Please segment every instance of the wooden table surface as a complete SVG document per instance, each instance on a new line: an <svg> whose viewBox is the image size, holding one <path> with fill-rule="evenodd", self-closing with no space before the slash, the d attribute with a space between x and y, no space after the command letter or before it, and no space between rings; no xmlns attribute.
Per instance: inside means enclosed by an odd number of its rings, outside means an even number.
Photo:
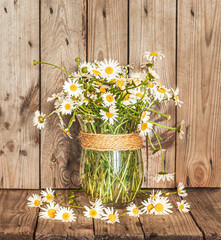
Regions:
<svg viewBox="0 0 221 240"><path fill-rule="evenodd" d="M55 221L40 219L38 216L39 210L34 208L27 207L27 197L35 193L39 193L39 190L0 190L0 239L10 240L11 239L69 239L178 239L221 239L221 189L188 189L188 195L185 199L191 204L191 211L187 213L180 213L174 209L173 214L163 216L143 215L139 218L135 217L124 216L120 218L120 224L117 223L113 225L108 224L100 220L94 220L84 217L81 209L76 209L75 212L77 216L77 222L71 223L64 223ZM84 193L77 193L77 201L87 205L88 200ZM170 199L173 203L180 201L180 197L171 194ZM56 190L58 195L68 190ZM124 209L117 210L121 213L125 211Z"/></svg>

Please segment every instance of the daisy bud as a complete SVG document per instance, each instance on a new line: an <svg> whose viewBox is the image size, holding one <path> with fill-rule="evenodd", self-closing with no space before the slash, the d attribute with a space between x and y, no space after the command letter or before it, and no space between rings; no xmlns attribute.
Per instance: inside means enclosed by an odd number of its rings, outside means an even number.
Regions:
<svg viewBox="0 0 221 240"><path fill-rule="evenodd" d="M80 58L75 58L75 60L78 64L81 60Z"/></svg>
<svg viewBox="0 0 221 240"><path fill-rule="evenodd" d="M39 116L38 119L40 123L43 123L44 122L44 118L41 116Z"/></svg>
<svg viewBox="0 0 221 240"><path fill-rule="evenodd" d="M87 73L88 72L87 67L83 67L82 69L82 73Z"/></svg>
<svg viewBox="0 0 221 240"><path fill-rule="evenodd" d="M37 60L33 60L33 65L37 65L39 62Z"/></svg>
<svg viewBox="0 0 221 240"><path fill-rule="evenodd" d="M171 116L168 114L166 114L165 117L168 121L169 120L171 119Z"/></svg>

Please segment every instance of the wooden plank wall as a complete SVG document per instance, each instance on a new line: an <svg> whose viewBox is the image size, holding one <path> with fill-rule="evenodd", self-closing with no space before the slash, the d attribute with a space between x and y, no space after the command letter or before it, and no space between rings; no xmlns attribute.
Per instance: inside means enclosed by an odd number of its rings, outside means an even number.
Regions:
<svg viewBox="0 0 221 240"><path fill-rule="evenodd" d="M0 36L1 43L0 50L0 80L1 84L0 105L0 188L74 188L79 187L79 168L80 148L78 138L79 127L77 122L72 129L72 133L75 137L72 141L62 133L58 125L57 116L47 120L46 128L39 133L32 125L32 120L35 110L39 109L47 114L54 106L46 101L48 96L61 90L63 82L67 77L59 71L46 66L36 67L32 65L33 58L67 67L71 71L75 70L75 58L80 57L84 60L90 60L108 58L118 59L121 64L134 64L136 70L140 70L139 66L142 62L141 54L146 50L160 50L165 53L166 59L163 63L163 69L160 73L163 83L174 88L178 85L181 90L180 98L184 101L183 107L177 109L172 105L163 106L160 110L171 115L172 119L167 122L162 119L155 119L160 123L174 125L179 124L183 118L186 122L186 131L184 140L179 140L172 131L161 131L163 138L163 147L168 148L166 152L166 169L170 172L176 172L175 180L166 184L155 184L151 178L162 168L160 158L151 159L149 147L143 148L144 170L144 178L143 187L175 187L179 180L192 187L220 187L221 158L220 141L221 137L220 112L220 93L221 33L220 27L221 17L221 2L217 0L118 0L36 0L30 2L23 0L2 0L0 4L0 21L1 25Z"/></svg>

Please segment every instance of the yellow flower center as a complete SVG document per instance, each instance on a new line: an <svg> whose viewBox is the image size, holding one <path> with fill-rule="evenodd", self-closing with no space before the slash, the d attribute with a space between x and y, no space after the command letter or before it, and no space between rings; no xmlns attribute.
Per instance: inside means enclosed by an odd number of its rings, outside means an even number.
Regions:
<svg viewBox="0 0 221 240"><path fill-rule="evenodd" d="M113 102L113 100L114 100L112 95L108 95L107 94L106 99L108 102Z"/></svg>
<svg viewBox="0 0 221 240"><path fill-rule="evenodd" d="M151 204L150 203L147 207L147 211L149 212L153 209L153 205Z"/></svg>
<svg viewBox="0 0 221 240"><path fill-rule="evenodd" d="M124 97L124 101L127 101L129 99L130 95L128 94Z"/></svg>
<svg viewBox="0 0 221 240"><path fill-rule="evenodd" d="M65 103L65 108L66 110L70 110L71 108L71 106L68 102L66 105Z"/></svg>
<svg viewBox="0 0 221 240"><path fill-rule="evenodd" d="M144 119L146 117L146 113L145 111L142 115L142 119Z"/></svg>
<svg viewBox="0 0 221 240"><path fill-rule="evenodd" d="M106 116L109 118L111 118L115 115L109 112L106 112Z"/></svg>
<svg viewBox="0 0 221 240"><path fill-rule="evenodd" d="M182 204L180 204L179 207L180 210L183 210L184 209L184 205Z"/></svg>
<svg viewBox="0 0 221 240"><path fill-rule="evenodd" d="M176 190L180 193L181 193L181 190L180 189Z"/></svg>
<svg viewBox="0 0 221 240"><path fill-rule="evenodd" d="M90 100L86 98L82 101L84 101L88 102Z"/></svg>
<svg viewBox="0 0 221 240"><path fill-rule="evenodd" d="M100 87L100 91L101 93L105 93L106 91L104 87Z"/></svg>
<svg viewBox="0 0 221 240"><path fill-rule="evenodd" d="M174 96L176 101L178 101L178 98L175 94Z"/></svg>
<svg viewBox="0 0 221 240"><path fill-rule="evenodd" d="M51 194L47 194L46 198L48 201L52 201L53 199L53 195Z"/></svg>
<svg viewBox="0 0 221 240"><path fill-rule="evenodd" d="M157 199L157 196L152 196L152 199Z"/></svg>
<svg viewBox="0 0 221 240"><path fill-rule="evenodd" d="M40 201L36 199L34 202L35 207L36 206L39 206L40 205Z"/></svg>
<svg viewBox="0 0 221 240"><path fill-rule="evenodd" d="M146 130L148 126L148 123L142 123L141 128L142 131Z"/></svg>
<svg viewBox="0 0 221 240"><path fill-rule="evenodd" d="M116 218L117 217L113 214L109 214L109 216L108 217L111 222L114 222Z"/></svg>
<svg viewBox="0 0 221 240"><path fill-rule="evenodd" d="M56 210L55 209L51 209L48 211L48 215L50 218L54 218L56 213Z"/></svg>
<svg viewBox="0 0 221 240"><path fill-rule="evenodd" d="M92 72L96 75L100 76L101 74L102 73L97 70L93 69Z"/></svg>
<svg viewBox="0 0 221 240"><path fill-rule="evenodd" d="M159 203L155 205L155 210L158 212L162 212L164 208L163 204Z"/></svg>
<svg viewBox="0 0 221 240"><path fill-rule="evenodd" d="M122 87L124 84L124 80L120 79L122 80L117 80L116 84L120 87Z"/></svg>
<svg viewBox="0 0 221 240"><path fill-rule="evenodd" d="M148 86L149 88L153 88L155 86L153 84L149 84Z"/></svg>
<svg viewBox="0 0 221 240"><path fill-rule="evenodd" d="M78 88L75 84L71 84L70 87L71 92L72 91L76 91Z"/></svg>
<svg viewBox="0 0 221 240"><path fill-rule="evenodd" d="M132 210L133 214L137 215L139 212L138 208L135 208Z"/></svg>
<svg viewBox="0 0 221 240"><path fill-rule="evenodd" d="M70 214L66 212L67 213L63 213L62 216L62 217L64 220L68 220L70 218Z"/></svg>
<svg viewBox="0 0 221 240"><path fill-rule="evenodd" d="M158 53L156 52L151 52L150 55L153 56L158 56Z"/></svg>
<svg viewBox="0 0 221 240"><path fill-rule="evenodd" d="M110 81L115 83L117 80L115 79L110 79Z"/></svg>
<svg viewBox="0 0 221 240"><path fill-rule="evenodd" d="M163 88L158 88L157 91L161 93L165 93L167 91Z"/></svg>
<svg viewBox="0 0 221 240"><path fill-rule="evenodd" d="M137 93L136 96L140 98L142 98L143 94L141 93Z"/></svg>
<svg viewBox="0 0 221 240"><path fill-rule="evenodd" d="M95 83L99 86L102 86L102 83L98 82Z"/></svg>
<svg viewBox="0 0 221 240"><path fill-rule="evenodd" d="M97 215L97 210L96 209L92 209L89 211L89 215L92 217L96 217Z"/></svg>
<svg viewBox="0 0 221 240"><path fill-rule="evenodd" d="M45 122L44 121L44 118L41 116L38 117L38 122L41 123Z"/></svg>
<svg viewBox="0 0 221 240"><path fill-rule="evenodd" d="M113 72L113 68L109 66L110 67L106 67L105 70L105 72L108 74L112 74Z"/></svg>

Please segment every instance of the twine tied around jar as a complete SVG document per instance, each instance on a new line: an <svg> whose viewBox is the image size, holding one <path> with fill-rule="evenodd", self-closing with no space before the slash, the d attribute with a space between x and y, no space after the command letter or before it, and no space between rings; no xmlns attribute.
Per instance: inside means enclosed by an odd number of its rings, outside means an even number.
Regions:
<svg viewBox="0 0 221 240"><path fill-rule="evenodd" d="M141 136L139 136L139 133L132 133L115 135L113 134L101 134L87 133L80 131L81 135L81 144L82 148L89 150L102 151L118 151L135 150L139 149L143 147L143 142Z"/></svg>

